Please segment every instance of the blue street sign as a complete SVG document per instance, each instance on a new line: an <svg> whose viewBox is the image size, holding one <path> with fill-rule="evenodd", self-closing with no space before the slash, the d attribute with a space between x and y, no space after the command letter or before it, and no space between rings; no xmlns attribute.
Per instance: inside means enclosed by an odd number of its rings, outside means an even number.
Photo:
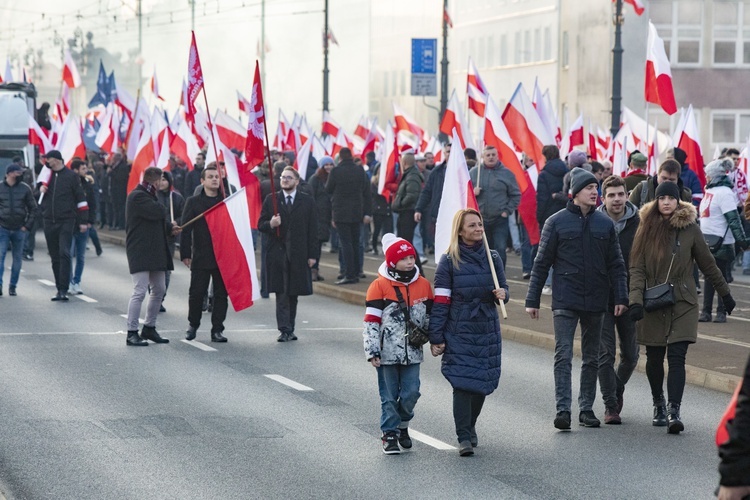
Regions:
<svg viewBox="0 0 750 500"><path fill-rule="evenodd" d="M419 39L413 38L412 43L411 86L411 96L433 96L437 95L437 39Z"/></svg>

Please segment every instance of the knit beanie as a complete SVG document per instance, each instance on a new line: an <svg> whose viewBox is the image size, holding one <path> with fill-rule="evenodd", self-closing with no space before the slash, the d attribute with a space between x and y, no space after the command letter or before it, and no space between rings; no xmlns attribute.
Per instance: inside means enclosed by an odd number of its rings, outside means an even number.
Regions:
<svg viewBox="0 0 750 500"><path fill-rule="evenodd" d="M395 268L397 263L402 259L410 255L416 257L416 252L411 243L404 239L397 237L392 233L385 233L382 238L382 245L385 255L385 260L387 268Z"/></svg>
<svg viewBox="0 0 750 500"><path fill-rule="evenodd" d="M575 167L579 167L584 164L587 160L587 156L585 152L581 150L573 150L568 157L568 162L571 169Z"/></svg>
<svg viewBox="0 0 750 500"><path fill-rule="evenodd" d="M570 171L570 193L573 198L583 189L590 184L598 184L596 177L591 173L581 168L575 168Z"/></svg>
<svg viewBox="0 0 750 500"><path fill-rule="evenodd" d="M681 200L679 186L673 182L668 181L659 183L656 189L655 194L655 200L663 196L670 196L677 200Z"/></svg>

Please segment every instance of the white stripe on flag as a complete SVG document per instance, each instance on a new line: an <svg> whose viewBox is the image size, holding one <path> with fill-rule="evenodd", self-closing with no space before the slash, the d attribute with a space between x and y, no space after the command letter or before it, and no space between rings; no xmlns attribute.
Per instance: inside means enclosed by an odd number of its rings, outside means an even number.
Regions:
<svg viewBox="0 0 750 500"><path fill-rule="evenodd" d="M250 274L252 287L252 297L253 301L260 299L260 287L257 275L250 217L246 188L242 188L233 196L227 199L225 203L231 221L238 239L243 249Z"/></svg>

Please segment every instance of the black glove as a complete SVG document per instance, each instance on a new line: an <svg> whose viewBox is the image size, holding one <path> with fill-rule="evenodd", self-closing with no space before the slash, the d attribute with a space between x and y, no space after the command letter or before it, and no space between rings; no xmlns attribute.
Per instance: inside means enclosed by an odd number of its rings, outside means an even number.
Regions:
<svg viewBox="0 0 750 500"><path fill-rule="evenodd" d="M723 295L722 299L725 309L727 315L731 315L731 313L736 306L736 302L733 298L731 294L728 294L724 296Z"/></svg>
<svg viewBox="0 0 750 500"><path fill-rule="evenodd" d="M632 304L629 309L629 314L631 321L636 322L644 318L644 310L642 304Z"/></svg>

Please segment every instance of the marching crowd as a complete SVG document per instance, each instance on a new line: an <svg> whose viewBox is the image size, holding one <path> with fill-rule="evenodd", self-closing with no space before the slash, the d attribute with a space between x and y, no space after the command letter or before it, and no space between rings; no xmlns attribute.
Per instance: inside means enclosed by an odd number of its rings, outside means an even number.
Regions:
<svg viewBox="0 0 750 500"><path fill-rule="evenodd" d="M646 156L636 151L630 155L628 172L622 176L611 175L611 164L593 161L577 149L563 159L554 144L543 147L545 160L536 185L537 222L542 233L534 246L518 212L522 196L515 175L499 161L497 149L485 147L478 161L474 150L464 150L479 210L465 209L454 215L449 249L440 257L433 286L422 276L421 267L435 250L435 229L451 144L447 144L439 166L432 155L401 151L396 182L379 191L380 166L372 152L361 159L344 147L335 158L311 159L306 179L293 167L293 153L274 151L272 166L266 162L255 169L263 204L254 238L260 240L262 297L275 293L279 342L294 341L298 297L312 294L312 282L324 280L318 265L324 242L339 255L340 269L335 285L345 286L363 279L364 252L382 253L385 259L367 292L364 337L365 358L376 368L380 393L383 452L391 455L411 446L408 428L419 394L419 365L427 342L433 356L442 356L442 372L453 387L453 410L460 455L471 455L478 444L476 425L485 398L497 388L501 370L502 341L496 305L508 301L510 292L504 271L508 250L521 255L524 279L530 280L525 307L531 318L539 318L541 295L551 295L555 343L554 373L556 408L554 427L563 431L571 428L573 336L581 323L582 363L578 404L580 426L597 427L601 424L592 409L598 380L605 406L604 424L620 425L626 385L635 368L641 345L645 346L647 375L653 398L653 423L676 435L685 428L680 416L688 346L697 340L698 321L724 322L735 306L729 286L736 261L750 275L747 229L750 208L745 177L737 167L738 152L731 148L705 167L706 185L703 192L681 149L673 148L654 176L646 175ZM212 342L226 342L223 332L228 305L227 290L214 256L211 235L202 214L232 191L219 163L205 164L205 153L197 154L193 170L172 158L169 171L147 168L138 187L127 194L130 166L122 154L73 160L67 169L59 151L49 151L42 159L53 172L48 183L33 185L34 175L17 160L7 168L0 189L0 264L4 265L7 249L13 254L8 295L16 296L22 259L33 260L35 232L43 228L57 289L53 301L67 302L70 293L81 293L86 247L89 238L101 255L96 229L126 230L126 253L133 284L127 319L127 346L169 342L156 332L156 322L168 284L177 245L182 263L190 269L187 340L195 339L210 297ZM149 298L144 327L138 332L138 318L147 294ZM669 368L664 392L664 358ZM537 168L527 157L523 166ZM485 236L491 251L482 246Z"/></svg>

